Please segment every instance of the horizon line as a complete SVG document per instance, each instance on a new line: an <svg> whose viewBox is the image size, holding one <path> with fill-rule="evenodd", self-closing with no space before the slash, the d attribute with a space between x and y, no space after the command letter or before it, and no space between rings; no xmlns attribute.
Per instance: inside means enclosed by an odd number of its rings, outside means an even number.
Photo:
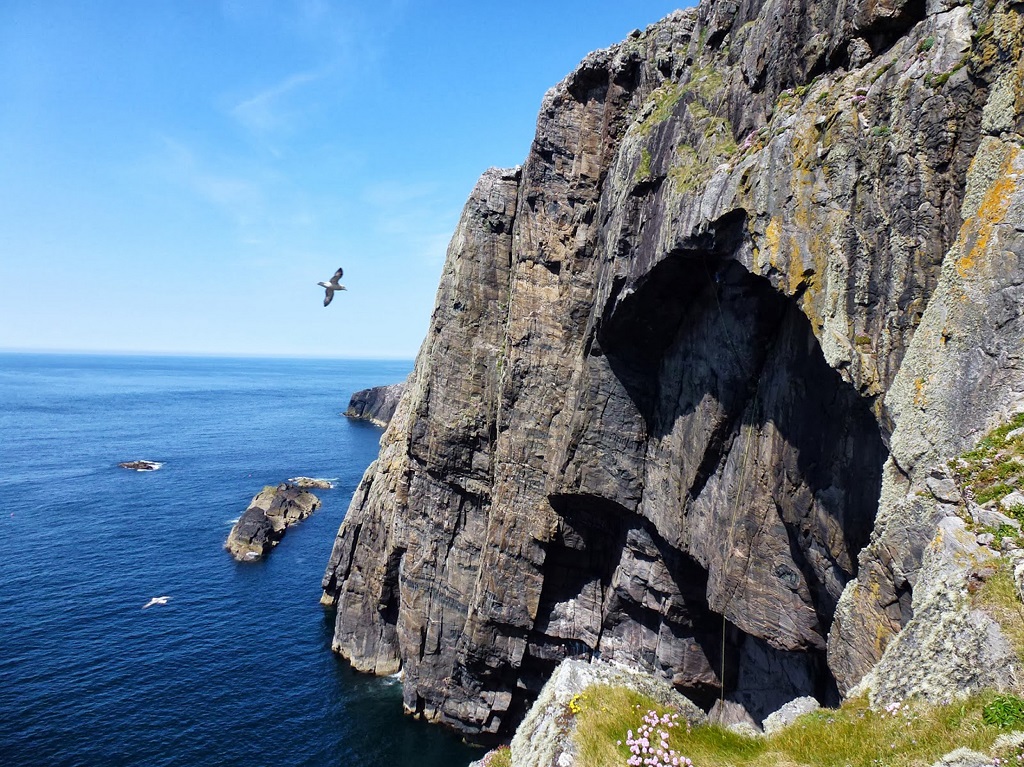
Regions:
<svg viewBox="0 0 1024 767"><path fill-rule="evenodd" d="M223 359L284 359L307 360L329 360L415 362L415 355L408 356L388 355L322 355L298 353L271 353L176 351L140 350L111 350L55 348L0 347L0 354L11 355L96 356L137 357L216 358Z"/></svg>

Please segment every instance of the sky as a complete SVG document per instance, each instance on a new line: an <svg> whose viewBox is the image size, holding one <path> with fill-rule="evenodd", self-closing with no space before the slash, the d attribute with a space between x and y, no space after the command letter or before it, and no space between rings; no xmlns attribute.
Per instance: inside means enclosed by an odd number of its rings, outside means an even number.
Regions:
<svg viewBox="0 0 1024 767"><path fill-rule="evenodd" d="M519 2L284 0L2 0L0 15L0 350L412 359L425 335L447 246L466 198L484 169L520 165L527 155L543 95L592 50L609 46L688 3L651 0L523 0ZM347 289L325 308L318 283L342 266Z"/></svg>

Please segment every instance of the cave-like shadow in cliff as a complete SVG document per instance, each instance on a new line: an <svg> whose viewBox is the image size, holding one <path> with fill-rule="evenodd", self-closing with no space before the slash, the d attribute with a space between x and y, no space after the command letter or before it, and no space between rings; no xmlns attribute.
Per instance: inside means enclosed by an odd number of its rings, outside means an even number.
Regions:
<svg viewBox="0 0 1024 767"><path fill-rule="evenodd" d="M553 539L546 544L543 588L538 607L538 620L530 636L527 662L532 677L543 682L565 657L587 658L600 657L603 651L621 659L629 657L671 678L691 699L708 709L720 692L721 644L722 617L710 611L707 601L707 572L693 558L668 544L650 521L612 501L591 495L557 494L548 498L559 520ZM725 668L732 674L737 664L728 661Z"/></svg>
<svg viewBox="0 0 1024 767"><path fill-rule="evenodd" d="M795 463L781 466L790 485L803 485L841 524L846 547L854 555L866 544L873 526L886 451L882 433L867 401L827 363L809 321L792 298L777 292L767 279L751 274L739 262L715 253L680 252L670 255L652 269L645 279L604 318L599 336L600 350L641 414L651 437L664 439L702 408L706 413L703 424L712 424L690 492L696 498L744 428L754 440L764 440L768 424L786 444L783 457Z"/></svg>
<svg viewBox="0 0 1024 767"><path fill-rule="evenodd" d="M734 626L710 608L707 599L708 572L692 557L667 542L649 520L607 499L588 495L560 494L548 497L559 523L552 539L546 545L543 588L520 677L533 695L521 696L522 712L560 661L567 657L582 658L604 657L648 667L672 683L690 699L708 711L723 693L728 700L741 703L758 722L789 700L809 694L826 703L837 702L835 687L822 654L780 651Z"/></svg>
<svg viewBox="0 0 1024 767"><path fill-rule="evenodd" d="M742 221L731 221L713 249L674 252L655 265L644 278L611 298L591 353L602 355L643 418L651 441L689 455L682 514L704 505L704 513L719 517L769 509L768 524L785 528L790 557L802 572L819 625L813 628L823 646L843 584L855 574L857 554L868 541L873 527L887 451L881 430L867 401L827 363L811 324L794 298L781 293L765 278L752 274L733 257L743 236ZM718 481L718 496L701 497L711 481Z"/></svg>

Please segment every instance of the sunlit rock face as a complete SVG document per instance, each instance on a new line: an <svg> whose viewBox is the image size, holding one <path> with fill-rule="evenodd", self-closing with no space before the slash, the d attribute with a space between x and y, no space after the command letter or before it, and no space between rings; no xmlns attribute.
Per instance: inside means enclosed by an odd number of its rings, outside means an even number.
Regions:
<svg viewBox="0 0 1024 767"><path fill-rule="evenodd" d="M324 602L337 608L334 648L360 669L386 675L403 669L406 708L479 737L507 736L560 659L602 657L654 671L706 708L723 693L757 720L799 695L833 702L871 669L912 614L914 582L940 519L956 510L929 490L947 460L1023 399L1021 304L1024 284L1021 13L1011 4L858 0L837 3L741 0L676 13L617 46L592 54L545 96L531 152L520 169L487 171L473 191L449 248L432 321L402 400L342 524L324 579Z"/></svg>

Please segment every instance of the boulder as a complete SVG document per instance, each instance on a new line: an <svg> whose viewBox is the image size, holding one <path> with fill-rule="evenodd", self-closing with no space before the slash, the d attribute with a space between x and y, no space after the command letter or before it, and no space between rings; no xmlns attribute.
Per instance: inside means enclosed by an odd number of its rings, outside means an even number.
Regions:
<svg viewBox="0 0 1024 767"><path fill-rule="evenodd" d="M947 754L934 763L931 767L991 767L994 763L991 757L984 754L965 747L962 747Z"/></svg>
<svg viewBox="0 0 1024 767"><path fill-rule="evenodd" d="M763 728L765 735L773 735L790 725L803 715L821 709L820 703L814 698L807 696L792 700L764 719Z"/></svg>

